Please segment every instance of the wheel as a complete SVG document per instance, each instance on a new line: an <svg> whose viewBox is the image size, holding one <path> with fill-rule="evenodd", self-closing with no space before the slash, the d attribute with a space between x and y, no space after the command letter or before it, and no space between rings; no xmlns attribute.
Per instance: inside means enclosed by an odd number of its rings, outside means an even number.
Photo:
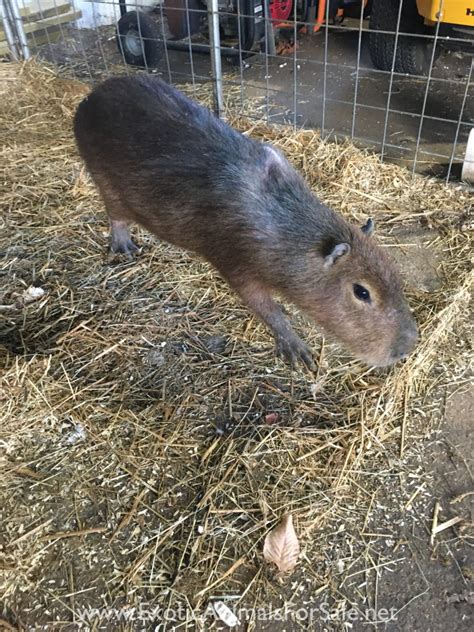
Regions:
<svg viewBox="0 0 474 632"><path fill-rule="evenodd" d="M155 21L145 13L136 11L130 11L123 15L118 22L116 36L118 48L127 63L133 65L155 67L161 59L164 44L163 44L161 31Z"/></svg>
<svg viewBox="0 0 474 632"><path fill-rule="evenodd" d="M427 34L431 32L424 24L423 18L418 12L415 0L373 0L370 19L369 50L372 61L375 67L381 70L388 71L392 70L395 42L395 34L380 33L376 31L396 31L400 2L403 1L399 29L400 33ZM433 42L428 39L399 35L397 45L394 72L417 75L428 75L431 61Z"/></svg>

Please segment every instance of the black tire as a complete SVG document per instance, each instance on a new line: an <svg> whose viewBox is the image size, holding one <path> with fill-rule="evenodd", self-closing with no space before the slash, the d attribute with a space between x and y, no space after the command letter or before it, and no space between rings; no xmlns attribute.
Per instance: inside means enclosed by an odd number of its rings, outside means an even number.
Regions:
<svg viewBox="0 0 474 632"><path fill-rule="evenodd" d="M393 62L395 42L395 35L380 33L376 31L396 31L400 4L400 0L373 0L370 18L369 51L374 66L380 70L391 71ZM432 55L433 41L427 38L421 38L399 35L397 45L394 72L416 75L428 75ZM423 18L418 12L415 0L403 0L403 4L399 29L400 33L427 34L434 33L425 27Z"/></svg>
<svg viewBox="0 0 474 632"><path fill-rule="evenodd" d="M123 15L117 23L116 37L119 50L128 64L144 67L153 67L157 66L162 56L164 46L161 31L158 25L153 19L143 12L131 11Z"/></svg>

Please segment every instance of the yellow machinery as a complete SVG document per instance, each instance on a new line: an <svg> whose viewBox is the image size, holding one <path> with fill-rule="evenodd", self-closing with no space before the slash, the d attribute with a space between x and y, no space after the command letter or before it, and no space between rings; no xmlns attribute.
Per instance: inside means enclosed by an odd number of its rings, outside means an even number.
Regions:
<svg viewBox="0 0 474 632"><path fill-rule="evenodd" d="M435 25L438 20L444 24L458 25L474 27L474 3L470 0L445 0L440 3L439 0L415 0L419 14L424 18L426 24Z"/></svg>
<svg viewBox="0 0 474 632"><path fill-rule="evenodd" d="M372 61L377 68L383 70L416 75L425 75L443 48L460 50L474 54L474 0L372 0L370 7L370 23L369 48Z"/></svg>

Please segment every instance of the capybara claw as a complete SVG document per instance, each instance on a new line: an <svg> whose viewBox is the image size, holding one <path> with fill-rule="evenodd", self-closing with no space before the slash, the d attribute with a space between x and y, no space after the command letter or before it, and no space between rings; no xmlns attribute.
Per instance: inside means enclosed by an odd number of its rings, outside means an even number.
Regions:
<svg viewBox="0 0 474 632"><path fill-rule="evenodd" d="M285 360L294 367L299 363L301 363L311 370L315 370L315 364L310 349L302 340L295 336L290 339L282 337L276 338L276 352L279 357Z"/></svg>
<svg viewBox="0 0 474 632"><path fill-rule="evenodd" d="M138 246L130 239L129 240L120 242L112 242L110 248L111 254L123 254L129 258L129 259L133 259L134 256L139 250Z"/></svg>

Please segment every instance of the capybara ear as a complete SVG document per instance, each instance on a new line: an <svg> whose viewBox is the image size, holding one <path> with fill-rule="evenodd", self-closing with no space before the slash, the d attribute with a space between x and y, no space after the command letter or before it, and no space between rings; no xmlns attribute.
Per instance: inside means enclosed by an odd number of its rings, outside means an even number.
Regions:
<svg viewBox="0 0 474 632"><path fill-rule="evenodd" d="M373 220L370 218L368 218L365 224L361 227L361 231L368 236L370 236L373 234L375 226Z"/></svg>
<svg viewBox="0 0 474 632"><path fill-rule="evenodd" d="M339 243L334 246L330 253L325 256L324 261L324 267L327 268L331 266L341 257L345 255L349 254L351 249L349 243Z"/></svg>

